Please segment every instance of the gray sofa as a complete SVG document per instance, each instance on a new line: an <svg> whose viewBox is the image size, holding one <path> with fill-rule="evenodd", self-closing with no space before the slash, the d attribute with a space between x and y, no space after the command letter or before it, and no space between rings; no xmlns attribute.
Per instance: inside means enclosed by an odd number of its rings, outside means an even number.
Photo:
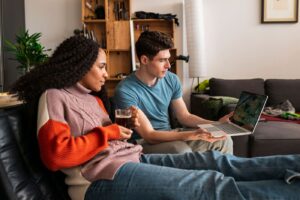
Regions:
<svg viewBox="0 0 300 200"><path fill-rule="evenodd" d="M234 79L236 80L211 78L209 82L209 91L205 94L192 94L191 99L191 112L197 115L208 119L215 120L234 109L235 103L230 102L230 98L225 105L223 97L233 97L238 98L240 94L243 90L260 94L266 94L269 98L267 102L267 106L276 105L288 99L299 113L300 111L300 79L269 79L265 80L260 78L252 79ZM258 124L253 134L246 136L241 136L233 137L234 145L234 154L239 156L248 157L285 154L300 154L300 124L288 122L270 121L261 121ZM213 107L208 106L216 95L223 100L220 102L215 102Z"/></svg>

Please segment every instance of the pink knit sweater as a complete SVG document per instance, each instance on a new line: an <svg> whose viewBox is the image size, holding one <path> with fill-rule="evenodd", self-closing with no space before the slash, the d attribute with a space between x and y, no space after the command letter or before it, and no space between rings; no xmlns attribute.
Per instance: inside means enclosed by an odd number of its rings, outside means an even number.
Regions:
<svg viewBox="0 0 300 200"><path fill-rule="evenodd" d="M117 140L120 136L118 125L112 123L100 99L89 94L91 91L85 88L81 84L76 84L75 86L63 89L50 89L42 94L39 102L38 125L38 138L41 157L45 165L51 170L61 170L67 175L66 182L69 186L69 194L72 199L83 199L86 190L91 181L103 179L113 179L116 172L122 165L128 162L138 162L142 151L142 147Z"/></svg>

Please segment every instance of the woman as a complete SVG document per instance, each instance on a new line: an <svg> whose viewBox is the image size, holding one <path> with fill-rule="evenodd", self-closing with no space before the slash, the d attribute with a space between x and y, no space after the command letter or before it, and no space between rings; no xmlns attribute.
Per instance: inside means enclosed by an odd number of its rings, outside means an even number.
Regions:
<svg viewBox="0 0 300 200"><path fill-rule="evenodd" d="M216 152L176 154L171 155L163 154L143 155L141 146L130 144L124 141L130 138L132 131L111 122L101 100L95 96L89 95L91 91L97 92L101 90L107 77L106 66L106 56L103 50L94 42L81 36L73 36L62 43L56 50L48 62L36 68L18 80L12 89L13 92L18 92L20 98L30 103L34 102L39 98L38 111L38 140L41 158L47 168L54 171L60 170L66 174L66 182L71 199L131 199L179 199L278 199L282 198L293 199L298 198L300 182L296 180L291 184L287 184L284 179L290 182L292 178L297 176L300 169L300 156L296 155L265 157L248 159L225 155ZM133 114L132 125L138 127L138 110L132 107ZM200 139L210 139L204 132Z"/></svg>

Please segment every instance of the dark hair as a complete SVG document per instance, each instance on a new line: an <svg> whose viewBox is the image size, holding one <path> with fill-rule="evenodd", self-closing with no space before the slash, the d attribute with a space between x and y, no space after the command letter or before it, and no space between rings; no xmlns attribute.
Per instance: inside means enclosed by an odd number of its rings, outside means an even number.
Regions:
<svg viewBox="0 0 300 200"><path fill-rule="evenodd" d="M12 87L10 92L14 93L18 93L19 99L24 100L27 102L32 102L37 101L41 94L46 90L52 88L56 88L58 89L71 86L78 82L90 69L97 58L99 50L99 45L95 42L82 36L72 36L61 43L47 62L39 66L37 66L31 71L18 79Z"/></svg>
<svg viewBox="0 0 300 200"><path fill-rule="evenodd" d="M146 55L149 59L153 59L153 58L159 51L168 49L173 48L174 45L172 40L170 36L164 33L157 31L144 31L140 36L135 44L136 52L137 56L139 60L142 55Z"/></svg>

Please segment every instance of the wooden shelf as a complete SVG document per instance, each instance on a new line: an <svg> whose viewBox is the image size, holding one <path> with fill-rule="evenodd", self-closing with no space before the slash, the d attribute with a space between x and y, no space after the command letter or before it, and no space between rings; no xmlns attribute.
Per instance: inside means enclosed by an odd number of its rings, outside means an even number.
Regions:
<svg viewBox="0 0 300 200"><path fill-rule="evenodd" d="M139 36L142 32L147 30L151 31L156 30L154 31L159 31L167 34L171 36L173 39L173 41L175 36L174 31L174 20L170 21L158 19L141 19L137 20L133 20L133 24L134 36L135 41L137 40Z"/></svg>
<svg viewBox="0 0 300 200"><path fill-rule="evenodd" d="M108 61L108 72L110 77L115 77L119 74L126 74L126 75L130 74L132 70L131 67L131 52L129 51L108 51L109 58Z"/></svg>
<svg viewBox="0 0 300 200"><path fill-rule="evenodd" d="M86 19L82 21L85 23L106 23L106 20L102 19Z"/></svg>
<svg viewBox="0 0 300 200"><path fill-rule="evenodd" d="M164 21L162 22L167 21L173 23L172 21L174 20L170 20L158 19L146 19L132 18L132 21L137 22L157 22Z"/></svg>

